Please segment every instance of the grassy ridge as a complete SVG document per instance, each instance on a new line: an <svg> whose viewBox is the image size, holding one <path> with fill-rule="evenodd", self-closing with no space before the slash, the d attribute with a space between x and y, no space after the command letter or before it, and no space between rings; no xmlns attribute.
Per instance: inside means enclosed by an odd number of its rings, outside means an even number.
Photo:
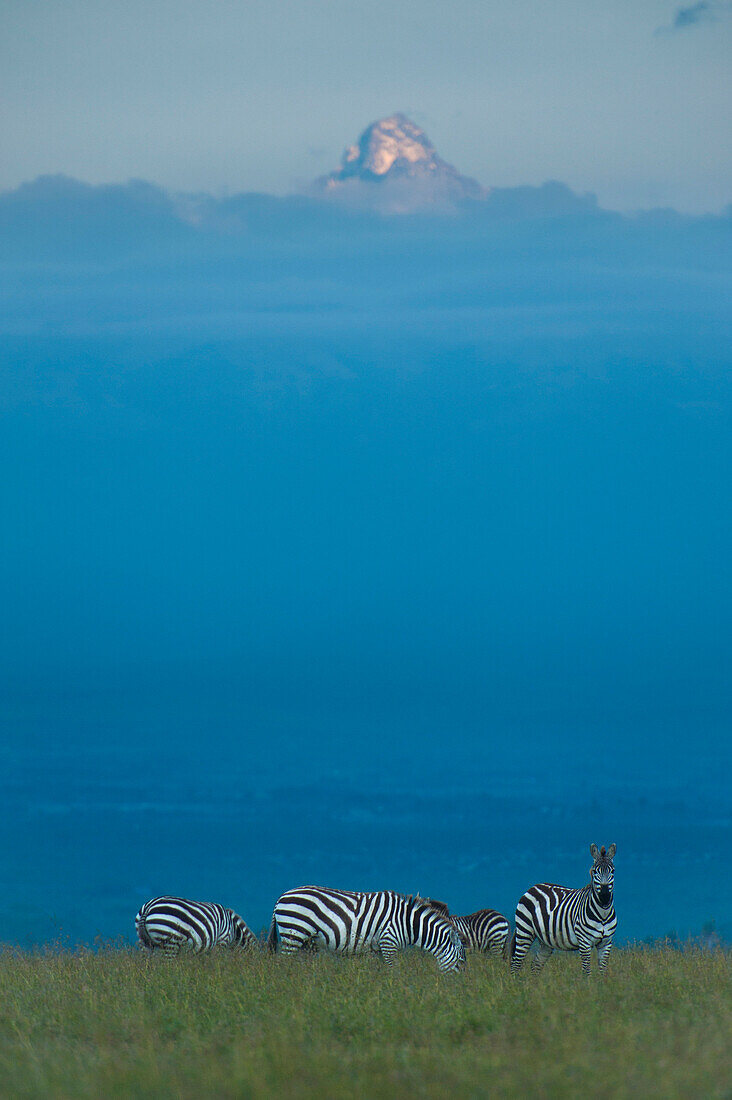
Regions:
<svg viewBox="0 0 732 1100"><path fill-rule="evenodd" d="M577 956L555 956L539 978L527 972L512 980L503 963L472 957L465 974L440 976L430 958L409 952L389 970L375 958L341 959L323 956L288 959L223 953L167 961L124 950L36 955L0 953L0 1095L11 1097L323 1097L466 1096L727 1097L732 1096L730 955L720 952L627 949L614 952L606 980L582 980Z"/></svg>

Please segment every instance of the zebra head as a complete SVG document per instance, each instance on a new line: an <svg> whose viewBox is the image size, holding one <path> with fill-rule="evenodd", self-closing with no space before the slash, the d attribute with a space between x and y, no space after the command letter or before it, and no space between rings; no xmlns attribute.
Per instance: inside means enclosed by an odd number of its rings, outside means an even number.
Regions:
<svg viewBox="0 0 732 1100"><path fill-rule="evenodd" d="M232 928L232 946L239 946L248 947L252 945L253 936L250 930L242 918L233 910L229 910L231 916Z"/></svg>
<svg viewBox="0 0 732 1100"><path fill-rule="evenodd" d="M461 939L450 918L447 905L429 898L422 898L418 895L406 900L411 903L411 921L413 933L413 943L426 948L434 954L442 971L461 971L465 964L465 949Z"/></svg>
<svg viewBox="0 0 732 1100"><path fill-rule="evenodd" d="M590 876L592 891L600 907L609 908L613 902L614 872L613 858L616 851L616 845L612 844L607 851L604 846L599 850L593 843L590 847L590 852L594 862L590 872Z"/></svg>

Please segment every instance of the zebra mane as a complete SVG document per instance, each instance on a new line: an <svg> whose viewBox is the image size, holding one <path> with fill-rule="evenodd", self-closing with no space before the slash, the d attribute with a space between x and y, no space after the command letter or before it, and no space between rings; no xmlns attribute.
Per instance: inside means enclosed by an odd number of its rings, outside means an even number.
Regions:
<svg viewBox="0 0 732 1100"><path fill-rule="evenodd" d="M444 917L450 917L448 905L444 902L417 894L418 895L409 895L408 900L421 903L432 909Z"/></svg>

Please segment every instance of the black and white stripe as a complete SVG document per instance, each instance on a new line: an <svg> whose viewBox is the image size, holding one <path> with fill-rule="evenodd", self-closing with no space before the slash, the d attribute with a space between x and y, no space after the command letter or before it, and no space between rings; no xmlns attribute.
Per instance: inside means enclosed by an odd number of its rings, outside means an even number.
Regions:
<svg viewBox="0 0 732 1100"><path fill-rule="evenodd" d="M599 969L602 973L606 968L617 921L613 901L614 873L613 858L617 847L613 843L607 852L604 847L600 850L593 843L590 850L594 863L590 871L590 883L581 889L572 889L548 883L534 885L521 898L516 908L514 933L511 952L511 971L515 972L519 970L527 953L536 938L539 942L539 948L532 968L539 971L554 950L579 950L583 972L589 975L592 949L597 948Z"/></svg>
<svg viewBox="0 0 732 1100"><path fill-rule="evenodd" d="M509 922L503 915L493 909L486 909L464 916L452 916L451 919L466 949L502 957L505 952L509 930Z"/></svg>
<svg viewBox="0 0 732 1100"><path fill-rule="evenodd" d="M503 957L506 950L509 928L509 922L503 915L493 909L484 909L465 916L457 916L450 914L448 907L445 903L427 898L426 901L449 920L457 930L466 951L470 950Z"/></svg>
<svg viewBox="0 0 732 1100"><path fill-rule="evenodd" d="M182 950L197 952L207 951L218 945L248 948L258 946L258 940L237 913L217 903L198 902L172 896L160 896L146 902L137 913L135 921L138 937L142 945L151 950L160 949L165 955L176 955Z"/></svg>
<svg viewBox="0 0 732 1100"><path fill-rule="evenodd" d="M464 966L465 954L459 935L449 920L428 899L386 891L364 893L334 890L315 886L306 886L284 893L278 900L274 910L269 937L270 949L292 953L315 944L348 955L370 950L379 952L385 961L391 962L398 949L410 946L419 947L434 955L442 971L460 970Z"/></svg>

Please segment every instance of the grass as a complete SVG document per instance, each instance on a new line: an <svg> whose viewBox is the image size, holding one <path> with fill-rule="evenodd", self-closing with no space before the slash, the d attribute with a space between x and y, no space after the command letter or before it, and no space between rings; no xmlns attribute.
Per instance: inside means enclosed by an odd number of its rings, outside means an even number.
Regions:
<svg viewBox="0 0 732 1100"><path fill-rule="evenodd" d="M612 955L607 978L582 980L577 955L554 956L539 977L527 971L512 980L503 963L472 956L463 975L439 975L431 958L408 952L390 970L375 958L340 959L325 955L288 959L225 953L166 961L132 950L104 949L98 952L0 953L0 1096L16 1098L309 1097L664 1097L732 1098L730 954L662 949L621 949Z"/></svg>

